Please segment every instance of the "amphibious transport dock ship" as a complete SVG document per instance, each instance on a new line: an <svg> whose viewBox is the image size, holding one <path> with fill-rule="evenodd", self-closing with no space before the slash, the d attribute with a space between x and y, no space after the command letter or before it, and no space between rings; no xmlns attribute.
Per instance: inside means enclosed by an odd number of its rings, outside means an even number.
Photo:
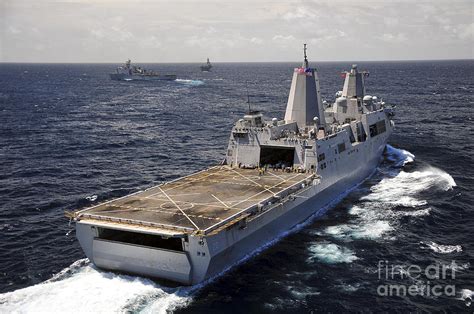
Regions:
<svg viewBox="0 0 474 314"><path fill-rule="evenodd" d="M115 73L110 73L110 77L112 80L125 81L172 81L177 79L177 76L174 74L161 74L154 71L131 65L131 60L127 60L123 66L117 67Z"/></svg>
<svg viewBox="0 0 474 314"><path fill-rule="evenodd" d="M385 145L394 125L390 118L392 111L374 97L365 95L364 78L365 74L353 66L350 72L345 72L344 87L333 104L325 105L321 100L317 71L308 64L305 47L304 63L294 71L284 120L264 121L261 112L250 111L233 126L231 133L225 163L140 192L68 214L76 223L76 235L87 257L98 267L170 280L185 284L195 284L214 276L238 262L263 245L275 239L278 235L311 216L322 212L327 205L346 190L368 177L380 162Z"/></svg>

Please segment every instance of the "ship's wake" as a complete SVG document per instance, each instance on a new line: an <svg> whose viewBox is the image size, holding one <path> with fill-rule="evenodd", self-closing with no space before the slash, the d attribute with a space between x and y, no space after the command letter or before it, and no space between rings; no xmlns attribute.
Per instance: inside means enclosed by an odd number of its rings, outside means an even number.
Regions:
<svg viewBox="0 0 474 314"><path fill-rule="evenodd" d="M200 86L206 83L200 80L184 79L176 79L175 81L180 84L188 86Z"/></svg>
<svg viewBox="0 0 474 314"><path fill-rule="evenodd" d="M51 313L81 313L128 312L165 313L186 305L190 300L190 295L195 287L187 287L169 288L161 286L151 280L134 276L123 275L97 270L86 258L76 262L56 275L51 279L40 284L0 295L0 313L13 313L17 312L24 313L36 312Z"/></svg>
<svg viewBox="0 0 474 314"><path fill-rule="evenodd" d="M359 195L358 199L349 206L348 210L350 218L348 223L334 225L327 227L323 230L315 230L314 233L326 235L340 241L351 241L360 239L389 241L395 238L395 231L399 225L402 218L407 217L421 217L429 215L432 209L423 197L423 193L430 191L434 193L445 192L456 186L454 179L447 173L435 167L425 166L421 170L409 171L404 167L414 162L415 156L409 152L387 145L385 161L380 167L377 174L369 180L375 182L370 188L364 187L371 183L363 186L355 192L355 196ZM315 258L324 263L332 263L349 262L357 259L356 254L343 246L329 243L320 243L316 242L309 247L310 260ZM339 259L328 259L327 256L339 256Z"/></svg>

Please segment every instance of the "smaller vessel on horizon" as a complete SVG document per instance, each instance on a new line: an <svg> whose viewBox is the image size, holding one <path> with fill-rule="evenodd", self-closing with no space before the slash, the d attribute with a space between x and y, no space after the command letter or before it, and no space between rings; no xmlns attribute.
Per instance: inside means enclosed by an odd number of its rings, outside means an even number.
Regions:
<svg viewBox="0 0 474 314"><path fill-rule="evenodd" d="M117 67L115 73L110 73L110 77L112 80L125 81L150 81L161 80L172 81L177 79L177 76L174 74L163 74L156 72L152 70L148 70L138 66L131 65L131 61L130 59L125 62L126 63L122 66Z"/></svg>
<svg viewBox="0 0 474 314"><path fill-rule="evenodd" d="M210 72L212 67L212 63L211 65L210 61L208 57L207 60L206 64L200 66L201 70L201 71L206 72Z"/></svg>

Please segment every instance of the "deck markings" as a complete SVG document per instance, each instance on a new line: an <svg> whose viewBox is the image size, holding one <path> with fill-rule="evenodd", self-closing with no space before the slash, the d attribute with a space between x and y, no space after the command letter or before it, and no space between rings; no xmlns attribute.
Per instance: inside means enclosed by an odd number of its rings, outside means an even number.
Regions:
<svg viewBox="0 0 474 314"><path fill-rule="evenodd" d="M240 176L252 182L258 186L259 186L264 189L268 191L274 195L276 195L275 193L268 189L264 186L245 176L241 174L233 169L229 169L232 171L236 173Z"/></svg>
<svg viewBox="0 0 474 314"><path fill-rule="evenodd" d="M286 180L281 181L281 182L275 185L270 187L270 188L274 188L281 184L289 181L294 178L298 177L301 174L298 174ZM266 190L263 190L256 194L236 204L233 205L236 206L244 202L249 200L254 197L263 193ZM275 193L271 192L272 193L275 195L276 195Z"/></svg>
<svg viewBox="0 0 474 314"><path fill-rule="evenodd" d="M236 217L236 215L245 214L245 210L276 195L281 191L297 184L304 175L300 173L279 173L275 174L268 171L257 177L257 170L233 169L226 167L218 168L211 168L208 172L204 172L148 189L137 193L131 198L121 198L119 202L113 202L104 208L101 204L92 210L106 219L120 219L137 221L131 217L139 217L151 223L162 222L168 225L184 225L197 230L207 230Z"/></svg>
<svg viewBox="0 0 474 314"><path fill-rule="evenodd" d="M201 178L197 178L192 180L184 180L185 182L176 185L171 187L170 189L167 189L168 192L174 189L193 182L199 181L214 174L215 173L209 173ZM147 196L144 198L148 198L150 197L161 193L162 192L164 193L160 186L157 187L161 192L154 193ZM174 182L172 183L167 183L170 185L174 183Z"/></svg>
<svg viewBox="0 0 474 314"><path fill-rule="evenodd" d="M226 207L225 210L228 210L230 207L221 200L218 198L213 194L210 195L215 198L215 199Z"/></svg>
<svg viewBox="0 0 474 314"><path fill-rule="evenodd" d="M182 213L197 229L198 230L200 229L188 215L176 204L176 202L163 191L159 185L158 188L158 189L173 203Z"/></svg>
<svg viewBox="0 0 474 314"><path fill-rule="evenodd" d="M155 213L163 213L173 215L182 215L182 213L161 208L161 209L155 208L157 209L149 209L136 207L126 206L122 206L126 208L125 209L123 208L119 210L112 210L102 211L98 214L102 214L101 215L105 213L111 214L116 213L122 213L132 211L139 211ZM222 220L221 218L198 215L189 214L188 216L190 217L203 218L211 220ZM130 219L128 218L121 218L124 219ZM114 216L109 216L112 217Z"/></svg>
<svg viewBox="0 0 474 314"><path fill-rule="evenodd" d="M281 180L286 180L284 178L271 172L267 171L266 173L267 173L280 179Z"/></svg>

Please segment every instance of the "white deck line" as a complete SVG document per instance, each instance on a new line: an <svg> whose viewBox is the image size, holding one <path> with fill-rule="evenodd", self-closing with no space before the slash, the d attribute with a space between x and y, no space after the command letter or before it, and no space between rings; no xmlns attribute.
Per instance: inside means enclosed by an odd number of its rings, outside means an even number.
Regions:
<svg viewBox="0 0 474 314"><path fill-rule="evenodd" d="M126 209L113 210L103 211L100 212L100 215L105 217L109 217L111 216L103 215L105 213L111 214L112 213L121 213L129 211L139 211L157 213L176 214L180 214L174 211L159 209L148 209L136 207L126 206L122 206L126 208ZM222 220L219 218L211 217L200 215L201 216L193 215L188 215L191 217L196 217L204 219L215 220ZM131 219L129 218L122 218L125 219ZM217 207L221 208L221 205ZM115 217L119 219L121 218Z"/></svg>
<svg viewBox="0 0 474 314"><path fill-rule="evenodd" d="M215 173L211 173L204 176L205 177L195 179L190 181L186 181L173 187L172 187L166 191L170 191L187 184L195 182L201 180L210 176L214 174ZM154 193L147 196L144 198L149 198L156 195L162 193L160 192L156 192L158 193ZM158 188L167 184L169 184L172 182L168 182L166 183L155 187L153 188ZM160 190L161 191L162 191L161 187ZM186 177L181 178L182 179Z"/></svg>
<svg viewBox="0 0 474 314"><path fill-rule="evenodd" d="M138 191L118 198L112 199L108 201L96 204L96 205L77 211L74 212L76 215L88 210L107 204L111 202L119 200L136 194L145 192L165 184L168 184L185 178L216 168L221 166L212 166L214 167L207 168L197 172L186 175L187 176L177 178L168 182L165 182L156 186L151 187L144 190L140 190Z"/></svg>
<svg viewBox="0 0 474 314"><path fill-rule="evenodd" d="M187 204L192 204L198 206L207 206L211 207L222 208L222 206L218 205L215 204L218 202L206 203L199 203L195 202L183 201L180 200L177 202ZM164 201L168 201L168 199L158 198L150 198L153 200ZM236 208L231 206L227 206L227 208L232 209L238 210L242 210L242 208ZM228 203L237 202L241 202L239 201L231 201ZM198 193L201 195L205 195L206 194ZM140 209L140 207L137 207L137 209ZM178 195L173 195L176 196L180 196Z"/></svg>
<svg viewBox="0 0 474 314"><path fill-rule="evenodd" d="M236 173L246 179L250 181L271 193L274 195L276 195L276 194L267 188L253 180L250 179L234 170L235 169L229 169L232 171ZM283 182L285 182L284 180Z"/></svg>
<svg viewBox="0 0 474 314"><path fill-rule="evenodd" d="M275 174L270 171L267 171L265 172L276 177L280 179L281 180L286 180L284 178Z"/></svg>
<svg viewBox="0 0 474 314"><path fill-rule="evenodd" d="M257 205L255 204L252 205L237 213L224 219L221 221L203 230L204 234L208 233L234 219L245 213ZM273 196L276 196L281 193L290 189L293 187L298 185L310 178L312 176L308 176L303 179L290 186L276 194ZM298 173L298 174L286 180L287 181L300 175L300 173ZM250 198L254 197L264 192L265 191L262 191L249 198ZM271 188L275 187L285 182L285 181L284 181L272 187ZM270 199L272 197L267 198L260 201L265 201Z"/></svg>
<svg viewBox="0 0 474 314"><path fill-rule="evenodd" d="M211 194L212 197L216 199L216 200L222 204L228 209L230 208L230 207L218 198L213 194Z"/></svg>
<svg viewBox="0 0 474 314"><path fill-rule="evenodd" d="M200 230L200 229L188 215L181 209L177 203L162 190L160 186L158 186L158 190L159 188L163 194L175 205L188 220L193 224L196 229L196 230Z"/></svg>
<svg viewBox="0 0 474 314"><path fill-rule="evenodd" d="M264 190L257 193L252 196L248 197L248 198L233 205L234 206L236 206L244 202L248 201L252 198L261 194L266 191ZM270 187L270 189L273 188L277 187L277 186L290 180L294 178L295 178L301 174L299 172L298 174L292 177L282 181L277 184L274 185ZM278 193L276 193L276 194L272 192L272 193L275 197ZM300 182L304 180L299 181Z"/></svg>

